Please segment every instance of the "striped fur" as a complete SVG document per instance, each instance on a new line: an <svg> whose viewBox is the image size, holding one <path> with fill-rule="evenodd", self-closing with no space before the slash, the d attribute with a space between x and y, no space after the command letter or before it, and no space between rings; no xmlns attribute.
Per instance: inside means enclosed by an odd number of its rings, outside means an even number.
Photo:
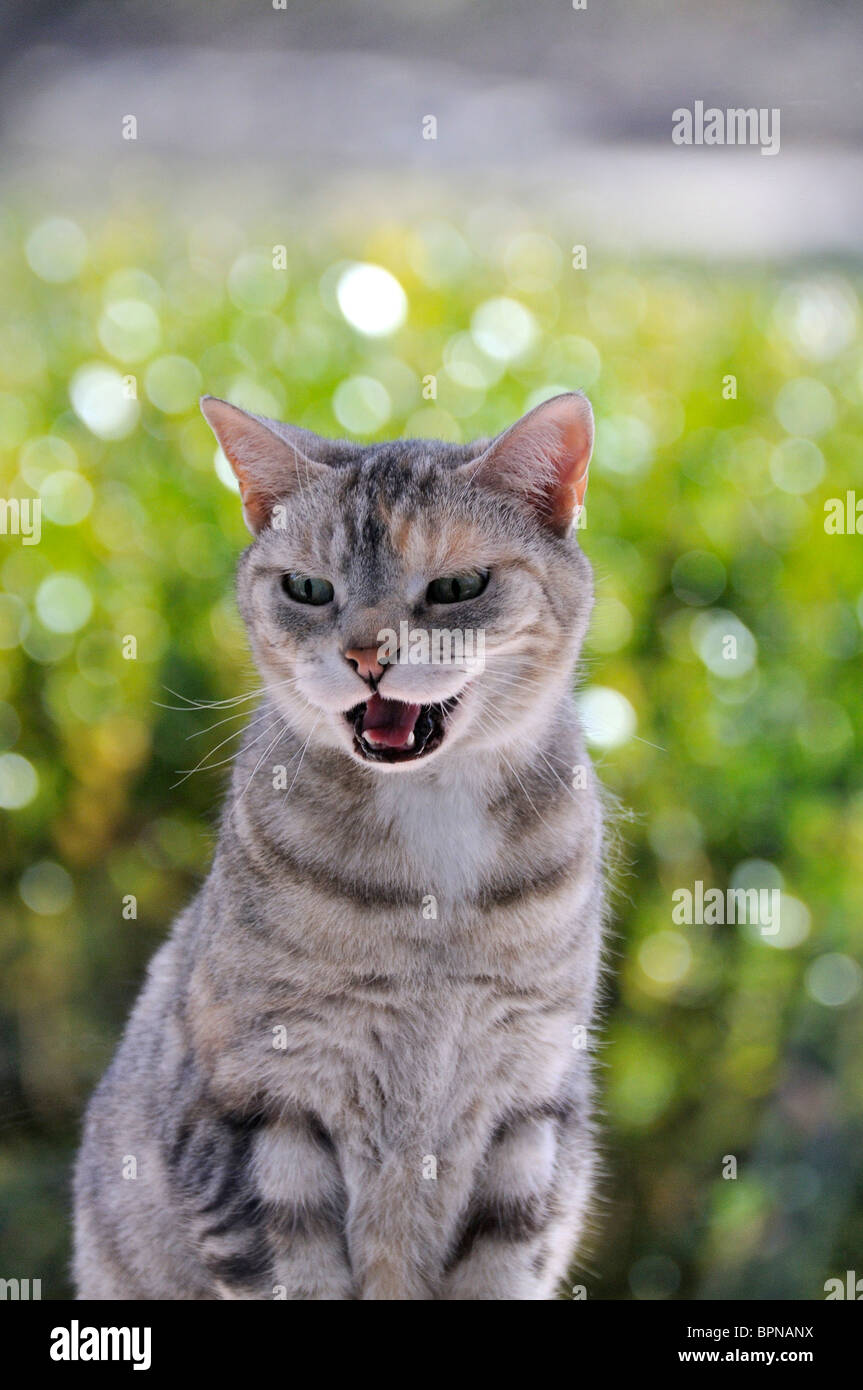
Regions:
<svg viewBox="0 0 863 1390"><path fill-rule="evenodd" d="M236 761L211 874L156 956L113 1063L90 1104L76 1177L76 1276L81 1297L155 1299L511 1300L552 1298L582 1237L595 1169L589 1054L579 1033L593 1025L603 918L602 831L599 800L571 697L572 676L593 598L588 564L545 496L560 472L554 409L539 407L541 429L492 444L460 448L417 441L363 448L324 441L273 422L235 421L238 438L216 429L236 468L247 430L252 470L267 460L266 497L284 499L288 522L276 529L244 472L244 504L258 534L239 565L238 595L266 692ZM436 753L396 769L364 762L353 754L344 712L369 693L342 654L406 617L414 628L447 620L422 606L429 578L479 565L493 578L458 618L486 632L486 669L392 666L383 677L385 694L423 704L461 695L449 733ZM288 604L277 581L289 569L331 578L337 593L329 611ZM518 488L523 469L534 469L533 490ZM503 447L508 468L495 475L495 450Z"/></svg>

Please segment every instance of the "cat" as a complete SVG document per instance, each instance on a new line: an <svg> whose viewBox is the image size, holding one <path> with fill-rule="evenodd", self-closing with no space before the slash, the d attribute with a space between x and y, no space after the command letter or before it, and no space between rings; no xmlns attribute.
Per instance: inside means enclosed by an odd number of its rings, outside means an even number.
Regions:
<svg viewBox="0 0 863 1390"><path fill-rule="evenodd" d="M236 761L211 873L154 959L119 1050L90 1103L75 1177L77 1294L87 1299L522 1300L554 1298L585 1231L596 1176L590 1053L605 913L603 804L573 705L573 673L592 605L592 571L575 538L593 444L593 411L581 393L566 393L541 403L494 440L462 446L419 439L365 445L329 440L204 396L201 408L237 478L252 542L239 561L237 594L264 692ZM382 632L400 633L481 632L484 660L414 661L381 646Z"/></svg>

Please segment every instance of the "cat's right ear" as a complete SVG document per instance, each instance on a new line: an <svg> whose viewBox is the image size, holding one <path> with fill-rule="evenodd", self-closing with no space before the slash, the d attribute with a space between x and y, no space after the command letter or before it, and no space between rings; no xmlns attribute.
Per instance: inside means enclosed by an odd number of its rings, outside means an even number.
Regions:
<svg viewBox="0 0 863 1390"><path fill-rule="evenodd" d="M269 524L274 507L318 478L325 479L330 469L312 460L294 441L277 432L288 428L254 415L213 396L203 396L200 401L201 410L238 480L246 523L252 534L257 535Z"/></svg>

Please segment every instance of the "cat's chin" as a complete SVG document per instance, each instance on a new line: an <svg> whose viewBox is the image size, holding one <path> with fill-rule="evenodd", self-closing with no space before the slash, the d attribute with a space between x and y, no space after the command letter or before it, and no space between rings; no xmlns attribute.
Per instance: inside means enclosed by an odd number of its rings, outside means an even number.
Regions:
<svg viewBox="0 0 863 1390"><path fill-rule="evenodd" d="M439 703L419 704L383 699L375 693L370 699L355 706L343 715L352 735L352 753L360 760L387 768L415 764L439 750L448 738L453 714L460 702L461 695L457 694Z"/></svg>

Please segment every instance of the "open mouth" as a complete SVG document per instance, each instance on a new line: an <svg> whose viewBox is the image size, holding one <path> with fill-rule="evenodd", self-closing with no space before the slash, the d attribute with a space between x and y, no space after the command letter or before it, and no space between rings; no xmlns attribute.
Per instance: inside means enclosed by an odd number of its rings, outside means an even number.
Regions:
<svg viewBox="0 0 863 1390"><path fill-rule="evenodd" d="M460 696L454 696L438 704L416 704L382 698L378 693L373 693L367 701L356 706L344 715L353 730L355 750L366 760L389 763L414 761L428 754L441 745L446 734L448 717L458 702Z"/></svg>

